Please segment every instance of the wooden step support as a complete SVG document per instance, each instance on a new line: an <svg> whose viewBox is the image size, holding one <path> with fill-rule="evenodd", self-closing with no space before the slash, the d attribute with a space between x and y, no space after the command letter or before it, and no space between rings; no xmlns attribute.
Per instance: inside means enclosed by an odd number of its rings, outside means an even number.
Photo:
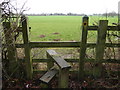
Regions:
<svg viewBox="0 0 120 90"><path fill-rule="evenodd" d="M60 54L58 54L53 50L47 50L47 56L49 61L48 62L48 69L49 69L54 66L54 62L55 63L58 65L59 69L59 88L68 88L68 81L69 77L68 79L69 73L69 69L71 68L70 64L66 62L63 58L58 55Z"/></svg>

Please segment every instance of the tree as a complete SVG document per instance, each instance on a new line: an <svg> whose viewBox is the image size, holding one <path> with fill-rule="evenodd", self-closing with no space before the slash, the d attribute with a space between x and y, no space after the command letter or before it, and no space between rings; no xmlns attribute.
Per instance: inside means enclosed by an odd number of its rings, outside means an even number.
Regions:
<svg viewBox="0 0 120 90"><path fill-rule="evenodd" d="M21 22L21 16L22 16L24 11L27 11L24 9L25 3L23 5L21 9L22 10L18 10L14 5L13 6L10 0L5 0L1 3L0 4L0 9L1 21L1 25L2 23L1 28L3 24L3 26L4 30L0 29L0 31L2 34L0 39L1 43L5 44L0 48L2 51L2 59L3 63L2 61L3 69L2 67L3 74L3 78L7 78L8 79L16 77L17 78L21 78L21 77L23 73L20 73L25 71L19 71L24 69L19 69L22 67L20 63L18 63L17 51L15 46L16 42L21 41L21 40L15 38L18 38L19 34L19 28L21 24L22 20Z"/></svg>
<svg viewBox="0 0 120 90"><path fill-rule="evenodd" d="M109 18L109 16L112 17L117 16L117 13L115 11L111 11L113 12L105 13L101 14L104 16L108 16Z"/></svg>

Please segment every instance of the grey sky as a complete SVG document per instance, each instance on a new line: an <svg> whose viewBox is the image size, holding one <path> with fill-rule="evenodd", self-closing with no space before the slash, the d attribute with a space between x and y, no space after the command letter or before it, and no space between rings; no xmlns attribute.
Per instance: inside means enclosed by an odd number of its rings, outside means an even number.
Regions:
<svg viewBox="0 0 120 90"><path fill-rule="evenodd" d="M105 13L107 10L107 12L116 11L117 13L118 9L118 1L120 1L120 0L12 0L10 1L15 2L17 1L17 7L21 7L22 6L24 2L26 2L26 6L24 6L31 9L25 13L70 13L68 12L77 13L83 13L87 14L100 13Z"/></svg>

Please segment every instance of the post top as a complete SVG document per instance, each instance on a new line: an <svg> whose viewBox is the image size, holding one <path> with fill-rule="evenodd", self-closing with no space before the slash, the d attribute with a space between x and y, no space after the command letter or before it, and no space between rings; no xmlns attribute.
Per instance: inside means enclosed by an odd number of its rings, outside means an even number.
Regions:
<svg viewBox="0 0 120 90"><path fill-rule="evenodd" d="M84 15L84 17L89 17L86 15Z"/></svg>
<svg viewBox="0 0 120 90"><path fill-rule="evenodd" d="M85 15L82 17L87 19L90 18L86 15Z"/></svg>

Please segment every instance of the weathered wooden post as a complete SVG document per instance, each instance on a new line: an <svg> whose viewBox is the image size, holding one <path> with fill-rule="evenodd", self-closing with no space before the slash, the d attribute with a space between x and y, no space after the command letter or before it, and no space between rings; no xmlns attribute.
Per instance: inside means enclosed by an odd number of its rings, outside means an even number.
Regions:
<svg viewBox="0 0 120 90"><path fill-rule="evenodd" d="M120 37L120 0L118 3L118 30L119 28L118 34ZM120 38L118 38L118 42L120 45ZM120 53L120 48L118 48L118 53ZM120 60L120 55L118 57Z"/></svg>
<svg viewBox="0 0 120 90"><path fill-rule="evenodd" d="M102 66L101 60L103 60L104 54L105 45L106 41L106 37L108 24L108 20L100 20L99 23L98 31L96 32L98 32L97 39L96 52L95 62L94 73L93 71L95 78L96 76L96 78L101 76L102 70L103 69Z"/></svg>
<svg viewBox="0 0 120 90"><path fill-rule="evenodd" d="M47 62L47 69L49 70L54 66L54 62L52 58L51 59L50 54L49 56L47 52L46 54L47 54L48 61Z"/></svg>
<svg viewBox="0 0 120 90"><path fill-rule="evenodd" d="M5 40L7 47L8 54L9 66L9 70L8 68L9 72L9 75L15 77L17 77L18 72L17 74L16 71L18 70L18 66L17 63L18 65L17 58L17 53L15 45L14 35L14 31L11 29L10 22L3 22L4 32L5 36Z"/></svg>
<svg viewBox="0 0 120 90"><path fill-rule="evenodd" d="M33 71L32 62L31 53L31 49L29 45L29 29L27 19L28 18L24 16L23 15L21 19L22 21L22 27L23 39L25 47L24 46L25 55L25 59L26 69L26 73L27 79L32 79Z"/></svg>
<svg viewBox="0 0 120 90"><path fill-rule="evenodd" d="M118 30L119 28L118 35L120 36L120 0L118 3ZM118 44L120 44L120 37L118 39ZM119 55L120 53L120 48L118 48L118 53ZM119 79L120 81L120 72L118 73ZM118 57L118 59L120 59L120 54Z"/></svg>
<svg viewBox="0 0 120 90"><path fill-rule="evenodd" d="M2 25L0 20L0 89L2 89L2 30L3 30ZM2 10L0 9L0 17L2 16ZM0 8L2 7L0 4ZM0 19L1 20L1 19Z"/></svg>
<svg viewBox="0 0 120 90"><path fill-rule="evenodd" d="M62 88L70 88L68 87L69 81L69 76L68 78L69 74L69 68L64 68L66 69L60 69L59 72L59 86L57 87Z"/></svg>
<svg viewBox="0 0 120 90"><path fill-rule="evenodd" d="M80 53L79 66L79 72L78 76L79 74L78 78L79 76L79 80L83 80L84 76L84 63L85 59L86 49L87 45L86 47L87 43L87 37L88 31L87 27L88 29L89 17L85 15L83 18L82 25L82 35L80 49Z"/></svg>

